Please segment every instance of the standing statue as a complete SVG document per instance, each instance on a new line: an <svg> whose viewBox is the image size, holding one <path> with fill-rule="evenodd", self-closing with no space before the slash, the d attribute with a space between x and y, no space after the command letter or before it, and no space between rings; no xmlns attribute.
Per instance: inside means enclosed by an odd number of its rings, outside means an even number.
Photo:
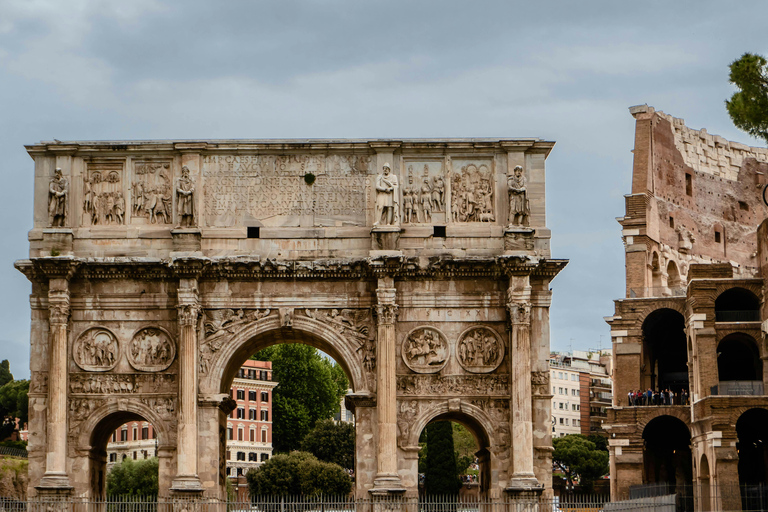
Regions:
<svg viewBox="0 0 768 512"><path fill-rule="evenodd" d="M530 211L525 178L522 166L519 165L514 168L513 175L508 177L509 209L509 224L512 226L524 226L528 224L528 218Z"/></svg>
<svg viewBox="0 0 768 512"><path fill-rule="evenodd" d="M68 183L67 179L63 177L61 168L56 168L54 175L49 184L49 227L63 227L66 222L67 203L68 191Z"/></svg>
<svg viewBox="0 0 768 512"><path fill-rule="evenodd" d="M187 166L182 166L182 177L179 179L176 190L177 198L178 222L177 227L190 227L194 226L194 219L195 215L194 210L194 182L189 175L189 170Z"/></svg>
<svg viewBox="0 0 768 512"><path fill-rule="evenodd" d="M377 176L375 184L376 194L376 206L374 226L385 225L399 225L399 186L397 177L391 173L391 169L388 163L385 163L382 169L382 173Z"/></svg>

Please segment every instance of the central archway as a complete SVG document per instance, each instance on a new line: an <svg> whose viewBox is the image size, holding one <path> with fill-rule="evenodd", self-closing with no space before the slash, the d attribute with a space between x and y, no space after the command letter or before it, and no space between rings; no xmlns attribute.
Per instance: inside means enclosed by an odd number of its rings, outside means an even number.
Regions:
<svg viewBox="0 0 768 512"><path fill-rule="evenodd" d="M200 415L205 426L202 435L208 438L206 452L210 459L218 461L217 468L199 468L201 480L219 481L219 496L224 496L226 480L226 456L227 420L231 410L230 387L241 366L247 359L261 350L277 344L299 344L311 346L323 352L335 360L344 371L354 393L367 395L374 385L375 358L370 358L370 351L373 344L372 338L366 335L370 330L352 328L348 325L326 321L334 317L316 311L298 310L287 312L270 311L261 318L245 325L234 333L214 332L202 342L201 354L206 353L208 358L200 368L201 377L199 386L202 396L212 398L201 407ZM359 433L361 428L369 430L373 427L366 419L356 418L355 427Z"/></svg>

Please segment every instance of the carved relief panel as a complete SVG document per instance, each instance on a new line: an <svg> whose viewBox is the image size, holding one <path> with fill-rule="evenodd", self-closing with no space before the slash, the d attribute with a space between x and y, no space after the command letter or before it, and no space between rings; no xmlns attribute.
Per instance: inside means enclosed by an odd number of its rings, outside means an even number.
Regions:
<svg viewBox="0 0 768 512"><path fill-rule="evenodd" d="M489 159L456 159L449 162L449 171L451 182L451 221L456 222L496 222L493 170L493 161Z"/></svg>
<svg viewBox="0 0 768 512"><path fill-rule="evenodd" d="M448 185L445 174L442 160L426 161L413 161L405 160L404 165L406 170L402 179L402 223L411 223L444 224L448 221L447 215Z"/></svg>
<svg viewBox="0 0 768 512"><path fill-rule="evenodd" d="M131 224L171 224L173 220L173 191L171 161L143 161L139 160L134 163L133 170L133 177L131 185Z"/></svg>
<svg viewBox="0 0 768 512"><path fill-rule="evenodd" d="M140 330L134 335L129 345L127 353L129 361L132 367L141 371L159 371L167 369L171 364L175 357L176 349L175 344L167 333L162 329L155 327L148 327Z"/></svg>
<svg viewBox="0 0 768 512"><path fill-rule="evenodd" d="M87 330L78 337L73 345L73 357L77 365L82 369L88 371L108 371L114 368L118 362L119 358L119 344L114 334L105 328L95 327Z"/></svg>
<svg viewBox="0 0 768 512"><path fill-rule="evenodd" d="M123 182L123 161L111 162L89 162L83 180L83 226L96 226L121 225L125 224L126 204Z"/></svg>
<svg viewBox="0 0 768 512"><path fill-rule="evenodd" d="M457 358L461 366L470 373L489 373L496 369L502 362L505 352L503 340L496 331L486 326L474 326L463 332L459 337L457 345Z"/></svg>
<svg viewBox="0 0 768 512"><path fill-rule="evenodd" d="M404 339L401 351L403 359L407 366L416 373L437 373L446 365L449 355L449 347L445 337L440 331L432 327L418 327L410 332Z"/></svg>

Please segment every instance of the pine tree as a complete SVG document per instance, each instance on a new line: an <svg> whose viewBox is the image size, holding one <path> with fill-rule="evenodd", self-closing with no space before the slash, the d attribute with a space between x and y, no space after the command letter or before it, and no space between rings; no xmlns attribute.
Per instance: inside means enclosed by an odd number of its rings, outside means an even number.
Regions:
<svg viewBox="0 0 768 512"><path fill-rule="evenodd" d="M461 484L457 471L457 462L453 439L453 429L450 421L435 421L426 427L427 451L425 478L425 485L426 493L432 495L454 495L458 494Z"/></svg>
<svg viewBox="0 0 768 512"><path fill-rule="evenodd" d="M726 103L727 110L732 120L736 126L753 136L768 141L768 61L761 55L746 53L741 57L730 64L730 70L729 81L739 89Z"/></svg>

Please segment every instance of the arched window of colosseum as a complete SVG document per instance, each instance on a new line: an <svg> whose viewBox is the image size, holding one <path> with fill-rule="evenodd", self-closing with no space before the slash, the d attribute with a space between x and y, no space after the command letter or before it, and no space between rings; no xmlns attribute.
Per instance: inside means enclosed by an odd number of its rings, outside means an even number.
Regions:
<svg viewBox="0 0 768 512"><path fill-rule="evenodd" d="M722 339L717 347L718 378L720 382L735 381L759 381L762 385L762 365L757 344L751 336L741 333L733 333ZM730 393L721 389L719 394L737 394L734 391ZM742 390L739 394L748 393Z"/></svg>
<svg viewBox="0 0 768 512"><path fill-rule="evenodd" d="M643 363L641 368L642 376L641 385L643 389L650 388L657 390L664 390L668 388L676 393L688 389L688 356L686 342L685 324L683 315L672 309L664 308L655 311L647 316L643 324Z"/></svg>
<svg viewBox="0 0 768 512"><path fill-rule="evenodd" d="M660 293L653 293L656 292L660 292L662 285L662 276L660 258L658 253L654 251L651 258L651 262L650 266L651 270L651 281L652 293L647 296L653 296L660 295Z"/></svg>
<svg viewBox="0 0 768 512"><path fill-rule="evenodd" d="M718 296L715 302L716 321L721 322L733 322L760 321L760 301L753 293L748 290L741 288L731 288Z"/></svg>
<svg viewBox="0 0 768 512"><path fill-rule="evenodd" d="M682 287L682 280L677 266L675 262L670 260L667 266L667 283L669 288L674 289L678 289Z"/></svg>
<svg viewBox="0 0 768 512"><path fill-rule="evenodd" d="M643 453L644 473L644 483L654 485L664 484L670 494L675 492L684 500L691 499L692 473L692 456L690 447L691 437L689 428L684 422L674 416L662 415L650 421L643 431L643 437L645 448Z"/></svg>
<svg viewBox="0 0 768 512"><path fill-rule="evenodd" d="M753 408L743 413L736 422L736 431L738 439L737 448L739 459L738 467L739 481L742 487L742 502L743 510L759 509L755 505L759 503L757 499L761 497L761 489L763 500L765 496L765 489L768 484L768 427L768 409Z"/></svg>

